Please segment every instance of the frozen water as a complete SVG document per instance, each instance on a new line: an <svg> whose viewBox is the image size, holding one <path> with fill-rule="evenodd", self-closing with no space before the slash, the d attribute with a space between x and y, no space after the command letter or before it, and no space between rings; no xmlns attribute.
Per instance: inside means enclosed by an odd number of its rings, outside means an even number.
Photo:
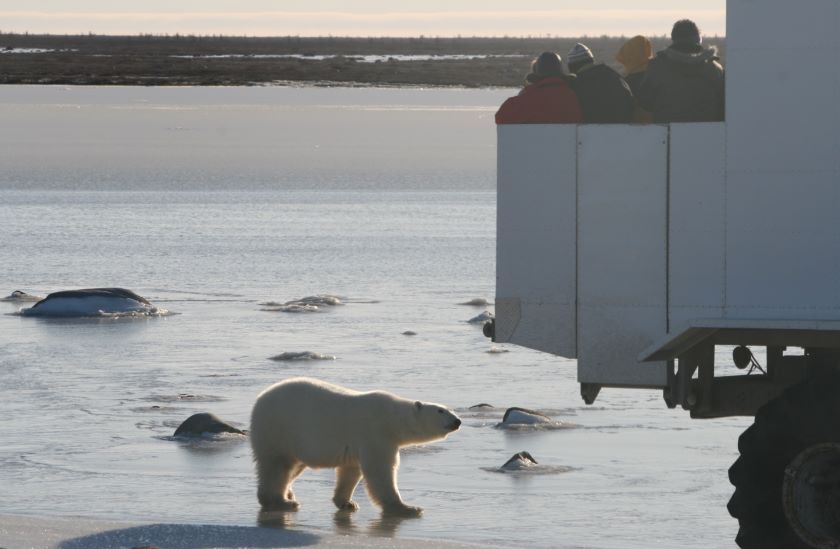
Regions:
<svg viewBox="0 0 840 549"><path fill-rule="evenodd" d="M520 348L491 357L492 344L465 321L465 297L494 295L495 213L495 107L516 90L417 90L273 88L81 88L0 86L0 236L0 295L21 287L41 296L58 289L121 285L182 314L158 318L90 320L36 319L0 314L0 513L170 523L227 525L226 537L259 523L254 471L247 439L174 442L169 438L184 417L207 411L246 429L253 401L261 390L287 376L308 375L360 390L379 389L464 410L477 403L493 403L496 408L462 413L463 427L443 442L405 452L398 474L404 499L426 509L421 520L385 521L359 488L359 513L337 518L332 502L333 471L307 471L294 485L302 510L282 519L287 529L440 539L523 547L628 548L731 547L737 526L724 507L732 492L726 474L747 419L693 421L684 411L667 409L657 391L604 390L593 408L581 403L574 362ZM266 314L258 303L316 293L363 297L323 314ZM578 429L494 430L509 406L528 407L557 419L572 418ZM524 448L547 466L573 468L562 474L500 474L490 471ZM284 349L330 350L342 360L273 362L266 359ZM0 313L12 313L20 304L0 302ZM75 546L94 547L101 538L88 538Z"/></svg>

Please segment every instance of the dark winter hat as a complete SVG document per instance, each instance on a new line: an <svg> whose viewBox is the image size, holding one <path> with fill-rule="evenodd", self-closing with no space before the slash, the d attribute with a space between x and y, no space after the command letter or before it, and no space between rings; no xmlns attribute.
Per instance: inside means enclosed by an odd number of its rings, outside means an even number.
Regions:
<svg viewBox="0 0 840 549"><path fill-rule="evenodd" d="M699 29L695 23L687 18L676 22L673 27L671 37L674 44L697 45L701 45L702 40Z"/></svg>
<svg viewBox="0 0 840 549"><path fill-rule="evenodd" d="M594 62L594 55L590 49L585 45L581 43L577 43L570 51L567 56L567 61L569 65L590 62Z"/></svg>
<svg viewBox="0 0 840 549"><path fill-rule="evenodd" d="M549 51L541 53L532 63L531 68L531 73L526 76L526 80L530 82L535 82L547 77L563 76L564 74L561 56Z"/></svg>

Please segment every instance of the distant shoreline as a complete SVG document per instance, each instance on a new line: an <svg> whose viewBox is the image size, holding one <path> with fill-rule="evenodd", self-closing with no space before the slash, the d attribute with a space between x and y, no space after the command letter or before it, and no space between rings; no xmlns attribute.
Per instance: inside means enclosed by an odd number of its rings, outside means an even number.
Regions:
<svg viewBox="0 0 840 549"><path fill-rule="evenodd" d="M542 51L555 51L563 55L578 41L585 42L592 48L598 59L614 65L614 56L627 38L622 37L572 38L307 38L296 37L254 38L249 37L49 35L0 34L0 84L180 86L238 86L300 84L338 86L420 86L476 88L521 86L531 59ZM656 50L663 49L669 42L663 37L652 38ZM710 41L725 51L725 39L718 38Z"/></svg>

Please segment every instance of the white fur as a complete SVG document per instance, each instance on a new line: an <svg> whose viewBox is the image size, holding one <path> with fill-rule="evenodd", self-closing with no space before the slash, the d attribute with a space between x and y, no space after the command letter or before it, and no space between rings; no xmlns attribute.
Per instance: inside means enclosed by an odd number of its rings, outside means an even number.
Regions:
<svg viewBox="0 0 840 549"><path fill-rule="evenodd" d="M363 393L309 378L293 378L271 386L259 395L252 411L250 436L258 478L258 498L264 509L296 509L298 505L291 488L293 481L307 468L336 468L337 483L333 500L338 508L354 510L358 508L351 496L363 476L369 495L385 512L410 515L420 514L421 509L403 504L396 483L396 474L399 463L399 449L405 446L443 439L460 425L458 418L443 406L404 399L390 393L378 391Z"/></svg>

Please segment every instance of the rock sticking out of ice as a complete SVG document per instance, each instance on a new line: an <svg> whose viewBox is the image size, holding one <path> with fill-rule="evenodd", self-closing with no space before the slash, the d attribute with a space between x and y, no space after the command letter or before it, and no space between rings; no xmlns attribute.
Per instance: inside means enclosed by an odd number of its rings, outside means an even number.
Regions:
<svg viewBox="0 0 840 549"><path fill-rule="evenodd" d="M241 430L222 420L213 414L209 413L198 413L191 416L182 423L176 430L173 436L178 437L190 437L201 436L206 433L214 434L223 433L232 433L244 435L245 431Z"/></svg>
<svg viewBox="0 0 840 549"><path fill-rule="evenodd" d="M130 290L122 288L94 288L89 289L62 291L52 293L29 308L20 309L19 314L23 316L44 317L76 317L165 316L171 313L167 310L156 307L147 300Z"/></svg>
<svg viewBox="0 0 840 549"><path fill-rule="evenodd" d="M515 431L542 430L555 430L576 428L578 425L571 423L556 420L540 412L523 408L516 407L512 407L507 409L501 422L496 424L496 428Z"/></svg>
<svg viewBox="0 0 840 549"><path fill-rule="evenodd" d="M493 313L489 311L485 310L485 311L467 321L472 324L482 324L486 322L495 318Z"/></svg>
<svg viewBox="0 0 840 549"><path fill-rule="evenodd" d="M336 360L336 356L318 353L310 351L303 351L301 352L285 352L271 357L268 359L275 361L290 361L313 360Z"/></svg>
<svg viewBox="0 0 840 549"><path fill-rule="evenodd" d="M458 305L478 307L486 307L492 304L486 298L475 298L465 302L458 303Z"/></svg>
<svg viewBox="0 0 840 549"><path fill-rule="evenodd" d="M510 352L510 350L505 348L499 347L491 347L490 349L486 351L486 353L491 354L502 354Z"/></svg>
<svg viewBox="0 0 840 549"><path fill-rule="evenodd" d="M563 466L547 466L538 463L528 451L523 451L513 455L505 464L500 467L483 467L482 469L488 472L531 475L546 475L566 473L575 470L573 467Z"/></svg>
<svg viewBox="0 0 840 549"><path fill-rule="evenodd" d="M307 296L302 298L281 303L272 301L261 303L262 311L295 313L316 312L321 311L323 308L344 305L339 297L332 295L322 294L311 296Z"/></svg>
<svg viewBox="0 0 840 549"><path fill-rule="evenodd" d="M512 407L507 409L503 417L502 424L507 425L511 425L515 424L522 425L544 424L553 422L553 420L549 417L536 411L517 407Z"/></svg>
<svg viewBox="0 0 840 549"><path fill-rule="evenodd" d="M15 302L19 303L30 302L35 302L40 301L44 298L38 296L32 295L25 292L18 290L14 290L10 295L0 299L0 301L7 302Z"/></svg>
<svg viewBox="0 0 840 549"><path fill-rule="evenodd" d="M509 471L516 471L534 467L539 464L528 451L522 451L512 456L506 463L501 466L501 469Z"/></svg>

